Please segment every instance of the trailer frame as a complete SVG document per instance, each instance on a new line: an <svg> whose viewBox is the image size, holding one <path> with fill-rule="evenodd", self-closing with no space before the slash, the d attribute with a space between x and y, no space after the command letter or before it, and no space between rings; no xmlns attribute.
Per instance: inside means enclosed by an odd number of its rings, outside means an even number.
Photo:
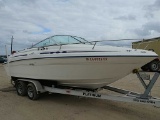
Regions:
<svg viewBox="0 0 160 120"><path fill-rule="evenodd" d="M103 88L93 91L82 89L75 88L71 87L66 88L60 87L53 85L51 87L42 85L39 81L28 79L19 79L15 81L15 86L17 91L17 93L20 88L18 88L18 84L20 81L25 83L27 87L26 88L22 88L27 94L30 99L33 100L38 99L38 96L42 93L47 92L52 93L56 93L69 95L85 97L89 98L93 98L109 100L116 101L127 102L131 102L143 104L151 105L155 106L160 107L160 98L152 97L150 94L151 91L155 83L160 75L160 72L154 72L154 74L152 78L150 79L145 79L145 77L148 77L148 73L147 75L146 72L137 72L134 74L136 74L141 83L144 88L145 89L143 93L138 93L131 91L125 90L120 88L116 88L112 86L104 86ZM101 93L100 92L101 89L109 90L118 93L123 94L121 95L116 95L110 94L112 95ZM149 80L149 82L147 85L145 81L145 80ZM29 88L30 90L30 91L28 90Z"/></svg>

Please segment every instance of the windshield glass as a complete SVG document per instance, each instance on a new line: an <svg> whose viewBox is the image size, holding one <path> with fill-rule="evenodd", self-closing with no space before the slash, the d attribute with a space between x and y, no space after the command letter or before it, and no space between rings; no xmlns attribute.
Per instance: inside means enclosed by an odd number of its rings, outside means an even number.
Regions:
<svg viewBox="0 0 160 120"><path fill-rule="evenodd" d="M72 44L83 44L88 42L89 43L88 41L82 38L73 36L63 35L57 35L55 36L54 36L47 38L44 40L34 45L33 47L40 47L53 45L57 45Z"/></svg>

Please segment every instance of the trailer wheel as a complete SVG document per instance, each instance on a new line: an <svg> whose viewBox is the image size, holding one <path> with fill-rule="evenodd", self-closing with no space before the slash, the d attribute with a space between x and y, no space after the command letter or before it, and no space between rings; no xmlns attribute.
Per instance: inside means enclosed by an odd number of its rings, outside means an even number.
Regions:
<svg viewBox="0 0 160 120"><path fill-rule="evenodd" d="M25 82L21 81L17 81L16 84L16 90L18 95L23 96L27 95L27 86Z"/></svg>
<svg viewBox="0 0 160 120"><path fill-rule="evenodd" d="M34 84L33 83L29 83L27 87L27 94L29 99L34 100L38 99L39 98L39 94L37 94L37 91Z"/></svg>
<svg viewBox="0 0 160 120"><path fill-rule="evenodd" d="M158 61L154 61L150 63L149 66L150 71L155 72L159 70L160 69L159 62Z"/></svg>

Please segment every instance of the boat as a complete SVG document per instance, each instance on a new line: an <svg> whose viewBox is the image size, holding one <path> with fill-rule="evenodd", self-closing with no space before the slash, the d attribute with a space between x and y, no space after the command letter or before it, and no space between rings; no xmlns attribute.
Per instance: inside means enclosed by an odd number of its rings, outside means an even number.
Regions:
<svg viewBox="0 0 160 120"><path fill-rule="evenodd" d="M92 42L88 41L83 38L75 36L67 35L54 35L43 40L34 45L30 48L19 51L14 52L14 54L10 55L8 59L8 64L5 65L8 73L14 81L21 78L36 80L42 82L56 85L61 86L65 86L82 88L91 89L97 89L103 87L120 79L131 73L135 69L139 68L143 65L159 56L152 51L141 50L129 48L122 47L118 47L107 45L101 45L95 44L98 42Z"/></svg>

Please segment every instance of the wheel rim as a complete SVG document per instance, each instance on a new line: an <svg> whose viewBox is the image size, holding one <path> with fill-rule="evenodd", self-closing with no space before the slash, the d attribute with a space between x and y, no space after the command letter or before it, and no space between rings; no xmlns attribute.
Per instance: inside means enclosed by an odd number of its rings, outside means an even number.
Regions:
<svg viewBox="0 0 160 120"><path fill-rule="evenodd" d="M152 68L153 70L157 70L158 69L158 65L156 64L152 64Z"/></svg>
<svg viewBox="0 0 160 120"><path fill-rule="evenodd" d="M28 87L28 96L31 98L33 98L34 94L33 93L33 88L32 87Z"/></svg>
<svg viewBox="0 0 160 120"><path fill-rule="evenodd" d="M19 94L22 94L22 90L23 92L22 88L23 89L21 84L17 84L19 85L17 86L18 90L17 90Z"/></svg>

